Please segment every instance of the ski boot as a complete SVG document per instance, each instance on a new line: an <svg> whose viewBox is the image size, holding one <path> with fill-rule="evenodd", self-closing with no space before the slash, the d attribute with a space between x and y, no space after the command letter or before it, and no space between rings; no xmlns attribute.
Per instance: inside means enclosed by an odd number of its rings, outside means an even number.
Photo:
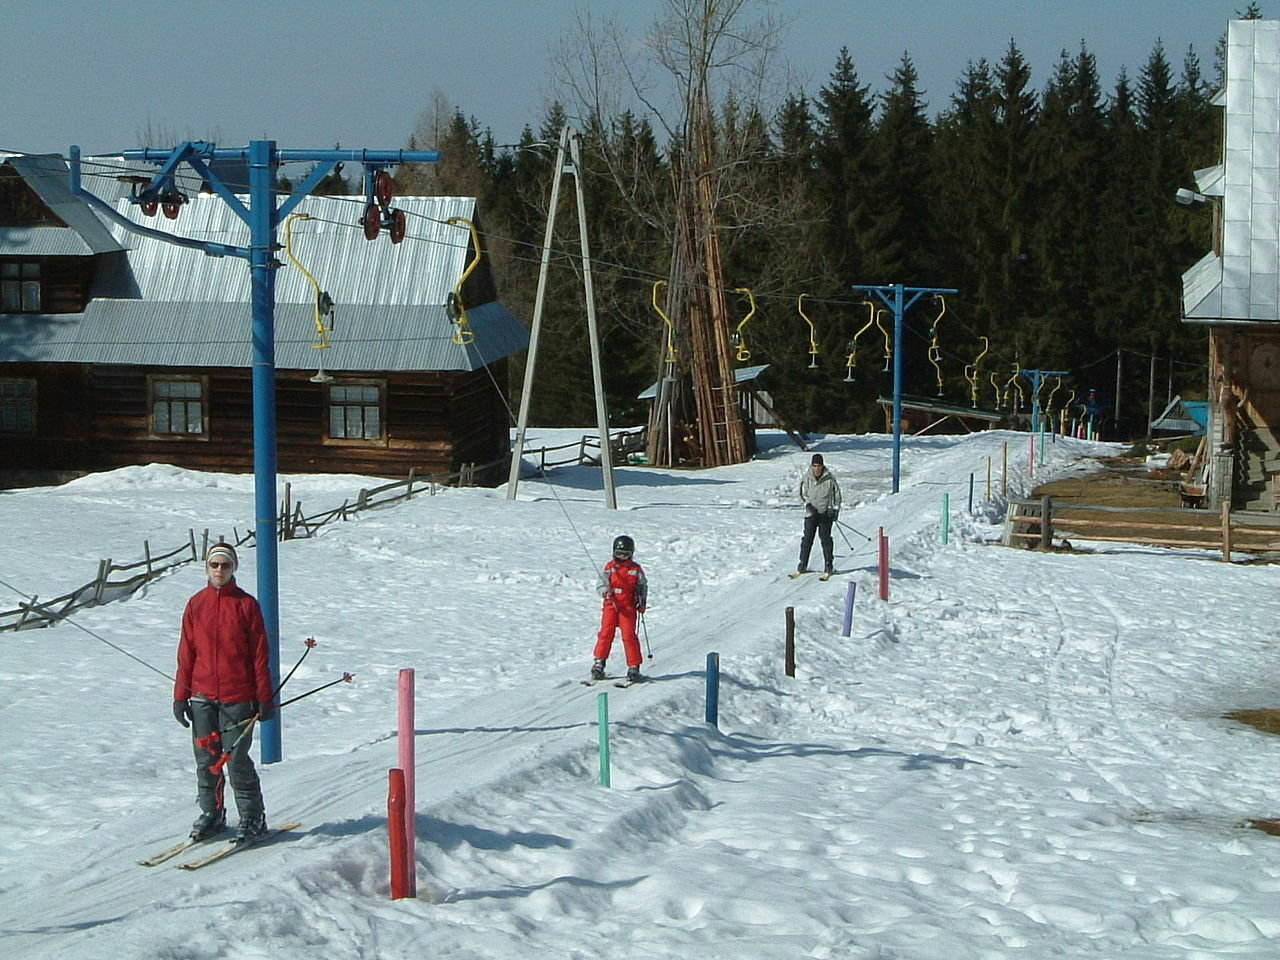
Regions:
<svg viewBox="0 0 1280 960"><path fill-rule="evenodd" d="M226 825L225 816L225 808L213 811L202 813L193 824L190 834L192 840L201 841L209 838L223 831Z"/></svg>
<svg viewBox="0 0 1280 960"><path fill-rule="evenodd" d="M632 666L627 669L626 679L628 683L633 683L640 682L642 679L639 667L637 666Z"/></svg>
<svg viewBox="0 0 1280 960"><path fill-rule="evenodd" d="M593 681L605 680L605 667L606 661L603 659L595 658L590 673L590 679Z"/></svg>
<svg viewBox="0 0 1280 960"><path fill-rule="evenodd" d="M240 820L235 838L233 842L237 844L252 844L267 834L267 826L264 813L259 813Z"/></svg>

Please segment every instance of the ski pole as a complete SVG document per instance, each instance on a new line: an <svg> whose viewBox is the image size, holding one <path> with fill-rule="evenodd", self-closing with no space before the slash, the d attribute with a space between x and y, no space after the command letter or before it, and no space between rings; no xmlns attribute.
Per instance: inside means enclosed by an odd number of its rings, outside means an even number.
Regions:
<svg viewBox="0 0 1280 960"><path fill-rule="evenodd" d="M843 539L845 540L846 544L852 553L854 549L851 542L848 537L843 530L839 528L838 521L837 522L837 529Z"/></svg>
<svg viewBox="0 0 1280 960"><path fill-rule="evenodd" d="M648 660L652 660L653 656L649 641L647 630L647 625L644 618L644 614L640 613L640 621L644 638L647 655Z"/></svg>
<svg viewBox="0 0 1280 960"><path fill-rule="evenodd" d="M272 693L271 700L274 700L281 690L306 658L311 649L317 645L317 641L313 638L309 637L304 642L305 648L302 655L284 678Z"/></svg>
<svg viewBox="0 0 1280 960"><path fill-rule="evenodd" d="M859 531L847 524L837 519L835 522L839 527L847 529L860 536L871 543L873 538Z"/></svg>
<svg viewBox="0 0 1280 960"><path fill-rule="evenodd" d="M281 703L280 708L298 701L337 684L344 682L352 682L354 676L349 673L344 673L341 677L328 683L324 684Z"/></svg>

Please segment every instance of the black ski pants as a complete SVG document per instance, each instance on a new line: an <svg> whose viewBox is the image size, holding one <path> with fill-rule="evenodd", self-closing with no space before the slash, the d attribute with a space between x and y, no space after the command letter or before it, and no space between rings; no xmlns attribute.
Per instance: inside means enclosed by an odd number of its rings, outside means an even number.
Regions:
<svg viewBox="0 0 1280 960"><path fill-rule="evenodd" d="M196 765L198 800L201 811L207 813L222 809L225 781L229 778L235 797L238 815L241 821L263 815L264 807L259 778L250 753L252 738L251 730L236 744L227 763L216 773L209 769L244 731L246 721L256 713L254 702L226 703L193 698L189 701L192 717L193 747ZM209 740L214 731L219 735L216 741Z"/></svg>
<svg viewBox="0 0 1280 960"><path fill-rule="evenodd" d="M832 536L833 517L828 514L819 514L812 511L806 511L799 556L799 566L807 569L815 534L819 537L824 559L825 570L832 570L834 566L834 546Z"/></svg>

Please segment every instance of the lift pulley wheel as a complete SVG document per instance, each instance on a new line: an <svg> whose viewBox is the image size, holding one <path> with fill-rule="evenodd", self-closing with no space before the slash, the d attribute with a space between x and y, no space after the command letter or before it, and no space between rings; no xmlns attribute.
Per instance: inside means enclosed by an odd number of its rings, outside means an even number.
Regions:
<svg viewBox="0 0 1280 960"><path fill-rule="evenodd" d="M373 240L377 238L381 224L381 212L379 207L375 204L369 204L366 208L363 216L360 221L364 229L364 235L367 240Z"/></svg>
<svg viewBox="0 0 1280 960"><path fill-rule="evenodd" d="M393 244L398 244L405 238L407 226L406 221L406 215L404 211L400 209L396 209L391 212L389 231L390 231L390 239Z"/></svg>
<svg viewBox="0 0 1280 960"><path fill-rule="evenodd" d="M379 170L375 176L374 185L374 194L380 205L384 208L388 206L394 195L394 181L391 175L385 170Z"/></svg>

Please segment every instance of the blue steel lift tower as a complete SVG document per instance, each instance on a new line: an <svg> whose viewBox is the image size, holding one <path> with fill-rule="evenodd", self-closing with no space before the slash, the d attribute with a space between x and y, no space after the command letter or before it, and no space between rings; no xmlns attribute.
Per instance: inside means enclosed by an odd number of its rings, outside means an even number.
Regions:
<svg viewBox="0 0 1280 960"><path fill-rule="evenodd" d="M366 237L373 240L386 227L393 243L404 238L404 214L390 206L392 181L385 168L406 162L437 163L438 151L278 149L273 140L255 140L240 148L218 148L210 142L188 141L170 149L125 150L112 156L160 165L150 181L134 190L131 199L152 214L159 203L171 219L186 198L175 186L174 173L185 162L250 228L248 247L200 241L141 226L81 187L79 147L71 146L71 190L94 209L126 230L200 251L211 256L236 256L246 260L251 271L253 427L255 490L255 544L257 552L257 589L268 635L273 688L279 684L279 608L276 512L277 462L274 323L277 229L287 216L341 162L358 162L365 168L367 204L361 222ZM211 161L236 161L249 167L248 207L233 189L244 185L225 183L210 166ZM278 710L262 727L260 746L262 763L278 762L281 758L281 728ZM282 163L314 162L314 170L282 200L277 195L278 170Z"/></svg>
<svg viewBox="0 0 1280 960"><path fill-rule="evenodd" d="M900 485L901 435L903 362L903 324L905 312L924 295L958 293L954 288L907 287L901 284L852 285L852 289L875 294L894 312L893 358L893 416L892 493L898 493Z"/></svg>

